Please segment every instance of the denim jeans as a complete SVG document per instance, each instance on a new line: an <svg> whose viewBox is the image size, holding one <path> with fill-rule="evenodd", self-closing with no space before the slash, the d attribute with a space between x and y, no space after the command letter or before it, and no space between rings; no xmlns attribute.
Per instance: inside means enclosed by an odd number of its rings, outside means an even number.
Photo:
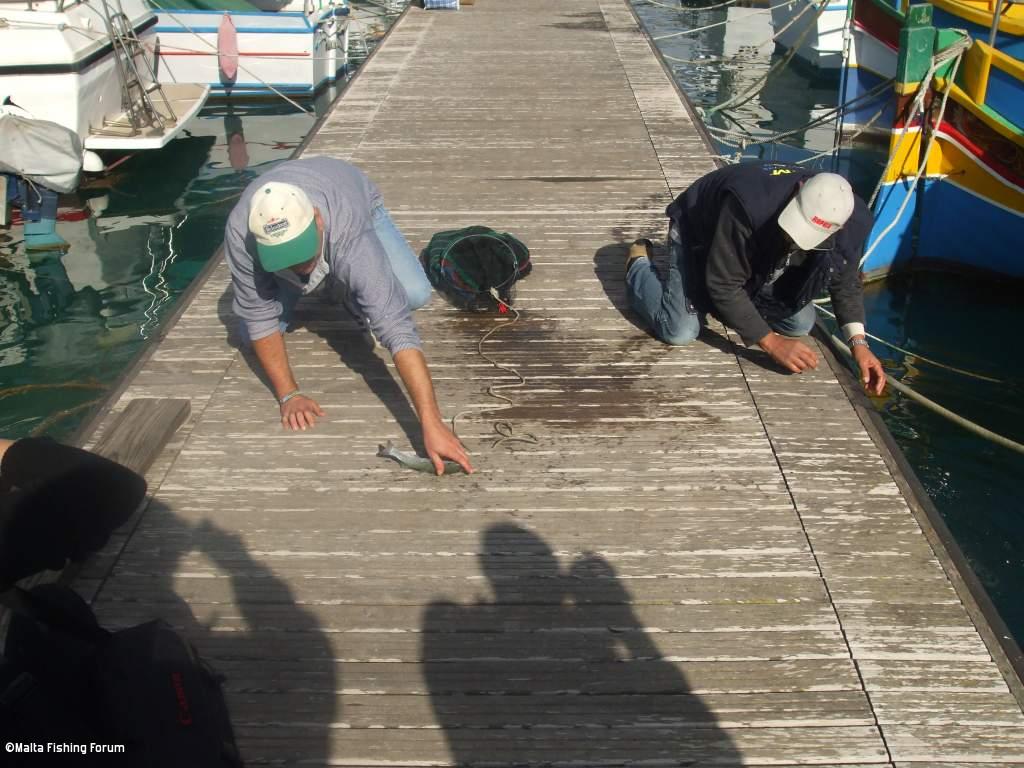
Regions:
<svg viewBox="0 0 1024 768"><path fill-rule="evenodd" d="M382 204L375 206L371 213L374 230L388 257L393 272L405 291L410 310L416 310L428 303L432 294L432 288L417 256L395 224L386 208ZM282 334L287 331L295 307L302 295L296 287L283 281L278 281L279 292L278 299L282 306L279 328ZM328 275L324 283L333 281L332 275Z"/></svg>
<svg viewBox="0 0 1024 768"><path fill-rule="evenodd" d="M671 225L669 231L669 270L664 282L648 258L642 256L631 264L626 276L628 298L631 306L651 328L658 339L670 345L684 345L696 339L703 321L687 297L685 269L685 246L675 225ZM810 303L795 314L780 321L768 323L773 330L787 336L805 336L814 325L815 315L814 305Z"/></svg>

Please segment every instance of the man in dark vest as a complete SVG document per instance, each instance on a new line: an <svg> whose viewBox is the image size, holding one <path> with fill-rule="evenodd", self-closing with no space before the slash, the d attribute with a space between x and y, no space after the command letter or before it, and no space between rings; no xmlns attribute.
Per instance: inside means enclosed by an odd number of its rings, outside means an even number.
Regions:
<svg viewBox="0 0 1024 768"><path fill-rule="evenodd" d="M697 180L667 208L669 226L669 269L664 281L650 262L646 240L635 243L626 262L627 291L631 305L665 344L687 344L698 336L704 314L710 313L738 332L745 345L758 345L782 366L796 374L818 366L818 354L798 337L808 334L815 321L814 299L827 289L843 333L858 364L864 385L873 393L881 393L885 380L883 368L866 343L859 262L872 222L871 213L842 176L778 164L745 163L721 168Z"/></svg>

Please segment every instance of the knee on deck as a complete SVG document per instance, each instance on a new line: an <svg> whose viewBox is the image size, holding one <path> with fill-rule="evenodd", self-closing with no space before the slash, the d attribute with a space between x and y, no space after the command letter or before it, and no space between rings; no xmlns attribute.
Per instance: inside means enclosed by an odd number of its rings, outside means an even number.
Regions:
<svg viewBox="0 0 1024 768"><path fill-rule="evenodd" d="M808 335L814 327L815 324L816 312L813 306L808 306L795 315L789 318L783 323L778 325L774 330L783 335L793 337L798 337Z"/></svg>
<svg viewBox="0 0 1024 768"><path fill-rule="evenodd" d="M429 283L425 279L421 282L419 282L412 286L405 286L408 303L410 310L416 310L422 307L428 303L432 296L432 289Z"/></svg>
<svg viewBox="0 0 1024 768"><path fill-rule="evenodd" d="M679 327L667 326L659 327L656 333L657 337L664 343L673 346L681 346L686 345L694 341L698 335L700 330L700 326L698 322L680 324Z"/></svg>

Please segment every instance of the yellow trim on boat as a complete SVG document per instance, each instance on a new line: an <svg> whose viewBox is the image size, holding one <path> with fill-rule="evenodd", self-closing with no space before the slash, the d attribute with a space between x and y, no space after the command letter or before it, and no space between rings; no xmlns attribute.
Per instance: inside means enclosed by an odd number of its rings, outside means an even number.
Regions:
<svg viewBox="0 0 1024 768"><path fill-rule="evenodd" d="M931 4L953 15L974 23L987 29L991 27L996 4L995 0L930 0ZM1024 6L1014 3L1003 13L999 26L1000 31L1011 35L1024 36Z"/></svg>
<svg viewBox="0 0 1024 768"><path fill-rule="evenodd" d="M983 109L962 89L954 84L950 92L950 97L959 104L966 108L975 116L996 132L1020 146L1024 147L1024 130L1019 130L1006 122L996 119L990 113ZM946 83L945 78L936 78L934 86L936 91L940 93L945 89Z"/></svg>
<svg viewBox="0 0 1024 768"><path fill-rule="evenodd" d="M946 137L940 134L929 156L926 172L927 176L933 177L938 175L949 176L949 181L978 196L1019 214L1024 214L1024 190L993 174L976 158Z"/></svg>
<svg viewBox="0 0 1024 768"><path fill-rule="evenodd" d="M882 182L891 183L903 178L916 176L920 162L922 133L919 126L901 131L893 131L890 137L890 159Z"/></svg>
<svg viewBox="0 0 1024 768"><path fill-rule="evenodd" d="M966 95L977 104L984 104L987 92L988 79L992 61L992 49L976 41L967 51L964 58L962 68L962 76Z"/></svg>

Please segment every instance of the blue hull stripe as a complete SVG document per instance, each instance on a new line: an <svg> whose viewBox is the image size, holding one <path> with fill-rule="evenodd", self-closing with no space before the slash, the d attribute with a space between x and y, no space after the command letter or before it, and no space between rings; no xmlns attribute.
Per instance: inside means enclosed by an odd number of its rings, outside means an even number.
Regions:
<svg viewBox="0 0 1024 768"><path fill-rule="evenodd" d="M1024 277L1024 264L1019 245L1024 226L1024 217L994 204L983 198L975 195L948 180L930 179L924 181L922 203L922 216L919 234L918 256L956 263L1015 277ZM979 248L979 233L984 233L984 246ZM950 211L956 211L956 216L950 216Z"/></svg>

